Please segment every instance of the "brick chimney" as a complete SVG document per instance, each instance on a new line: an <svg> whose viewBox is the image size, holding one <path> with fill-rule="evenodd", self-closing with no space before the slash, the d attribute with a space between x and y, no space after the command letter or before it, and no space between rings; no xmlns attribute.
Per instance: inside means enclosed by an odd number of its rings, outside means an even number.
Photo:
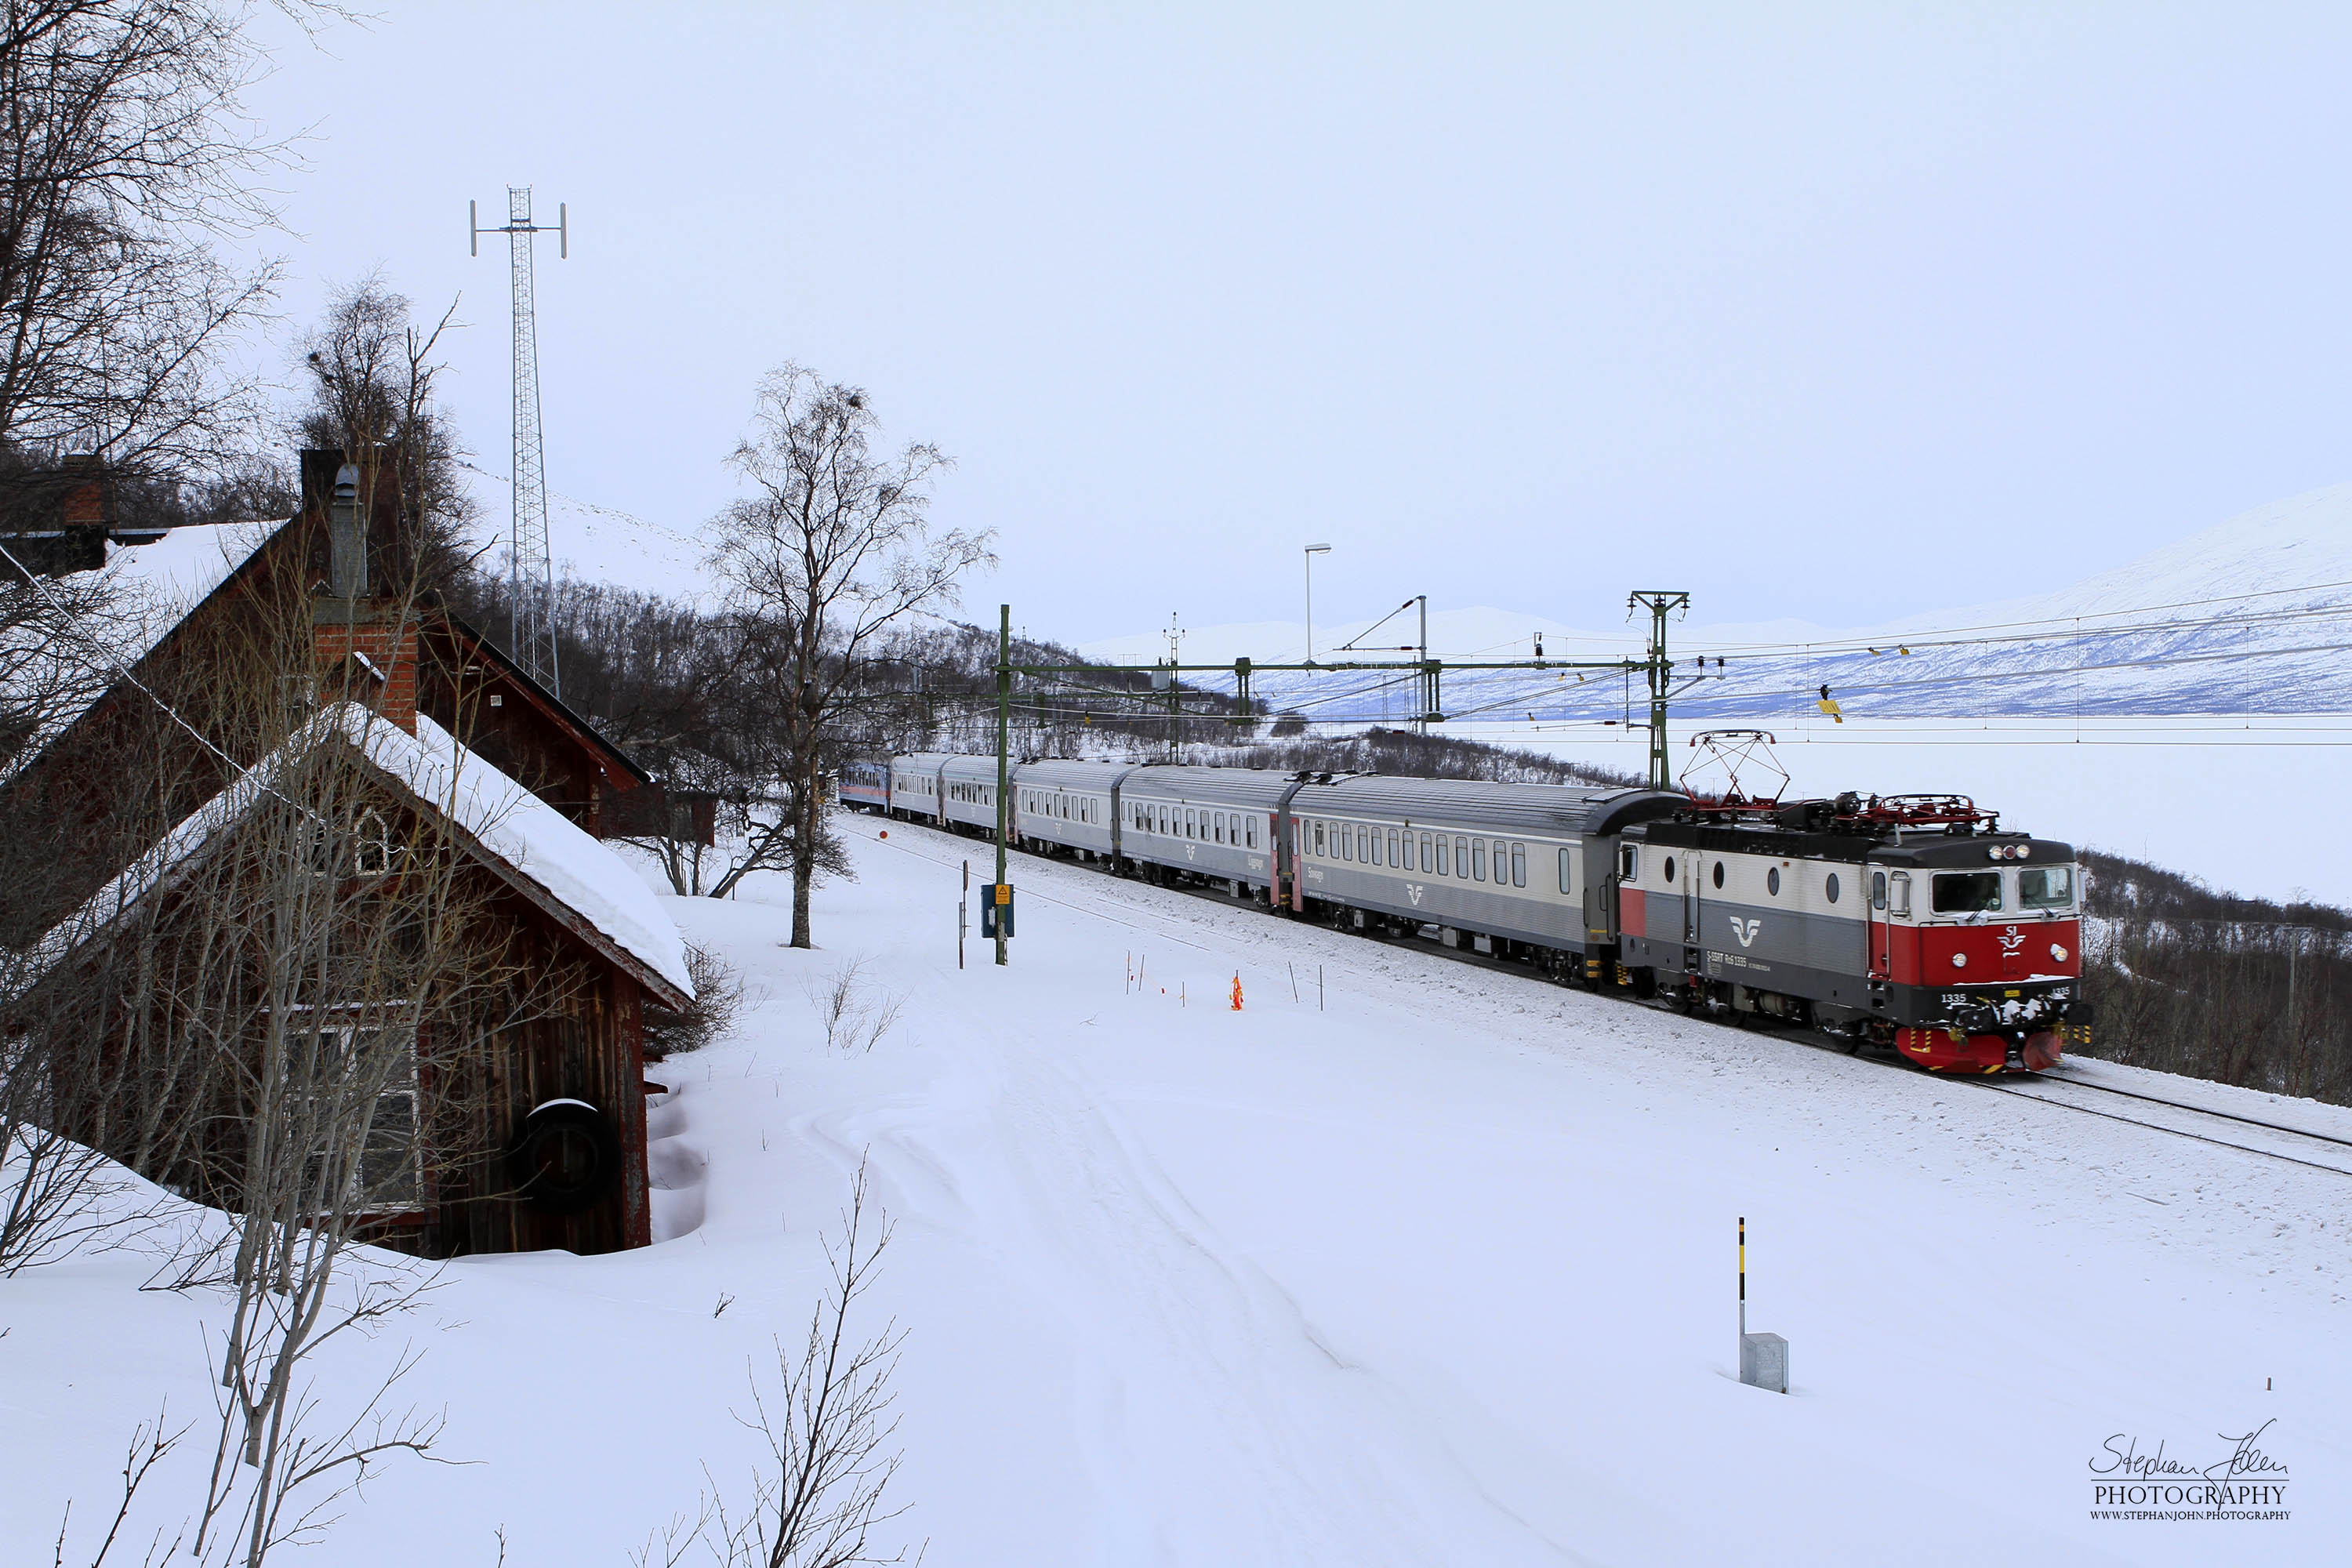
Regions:
<svg viewBox="0 0 2352 1568"><path fill-rule="evenodd" d="M415 733L418 626L405 601L375 592L370 575L371 520L362 517L357 467L338 463L324 512L328 571L313 603L314 649L321 702L356 700L411 734ZM310 479L317 453L304 452L305 480Z"/></svg>

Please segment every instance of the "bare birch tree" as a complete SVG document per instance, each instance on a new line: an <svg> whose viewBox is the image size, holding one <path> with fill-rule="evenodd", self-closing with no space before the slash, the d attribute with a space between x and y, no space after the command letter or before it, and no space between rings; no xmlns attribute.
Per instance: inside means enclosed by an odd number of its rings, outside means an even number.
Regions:
<svg viewBox="0 0 2352 1568"><path fill-rule="evenodd" d="M824 855L823 777L843 720L866 697L862 679L883 635L918 612L954 603L959 578L973 567L992 563L992 534L934 527L929 516L929 481L947 460L935 447L916 443L886 457L874 450L879 426L864 393L788 362L761 383L751 432L730 459L752 492L712 521L713 562L732 589L748 634L764 644L773 675L772 707L761 730L765 769L782 787L775 822L752 826L745 856L711 890L719 898L755 868L788 865L793 876L793 947L811 947L810 892Z"/></svg>
<svg viewBox="0 0 2352 1568"><path fill-rule="evenodd" d="M238 273L215 255L213 240L273 221L263 174L284 162L283 149L257 134L240 100L264 62L244 26L251 7L234 0L9 0L0 7L0 440L18 447L95 452L119 473L199 468L237 444L236 426L252 388L216 374L224 341L262 306L275 279L272 268ZM277 8L305 21L331 14L303 0L285 0Z"/></svg>

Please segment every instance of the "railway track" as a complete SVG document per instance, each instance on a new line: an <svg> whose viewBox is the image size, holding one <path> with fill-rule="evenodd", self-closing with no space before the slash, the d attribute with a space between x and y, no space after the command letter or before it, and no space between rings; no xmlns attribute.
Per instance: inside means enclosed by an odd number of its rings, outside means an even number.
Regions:
<svg viewBox="0 0 2352 1568"><path fill-rule="evenodd" d="M2352 1138L2311 1131L2066 1076L2063 1068L2055 1075L2042 1074L2024 1082L1999 1081L1981 1076L1934 1075L2059 1109L2140 1127L2146 1130L2352 1178ZM2306 1140L2292 1153L2082 1103L2071 1097L2078 1091L2115 1097L2184 1117L2236 1126L2283 1138ZM1541 977L1527 965L1463 949L1448 948L1422 938L1340 931L1375 943L1439 956L1473 967L1534 979ZM1082 903L1033 890L1025 895L1197 948L1202 944L1126 909L1116 915L1092 899ZM1815 1032L1742 1020L1743 1026L1778 1037L1843 1052L1843 1045ZM1230 910L1244 910L1253 908L1213 889L1170 884L1150 884ZM1084 869L1076 862L1015 850L1025 858L1072 869ZM2342 1149L2341 1163L2303 1156L2326 1152L2326 1148ZM1668 1002L1636 1003L1677 1016L1684 1016ZM903 845L893 845L923 859L937 858ZM941 835L956 846L972 842L953 835ZM1920 1070L1891 1058L1887 1065ZM926 825L908 823L929 833L941 832Z"/></svg>
<svg viewBox="0 0 2352 1568"><path fill-rule="evenodd" d="M1986 1089L2091 1116L2121 1122L2179 1137L2352 1178L2352 1140L2074 1079L2041 1077L2027 1085L1979 1079L1968 1079ZM2070 1097L2084 1090L2156 1107L2175 1115L2252 1129L2284 1139L2307 1140L2295 1153L2219 1136L2084 1103ZM2311 1147L2313 1143L2347 1151L2336 1162L2304 1157L2326 1151Z"/></svg>

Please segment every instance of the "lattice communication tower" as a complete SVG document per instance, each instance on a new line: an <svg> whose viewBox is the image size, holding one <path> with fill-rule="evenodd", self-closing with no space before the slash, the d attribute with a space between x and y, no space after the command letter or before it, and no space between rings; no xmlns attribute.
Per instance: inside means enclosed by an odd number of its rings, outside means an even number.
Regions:
<svg viewBox="0 0 2352 1568"><path fill-rule="evenodd" d="M544 231L559 234L559 258L568 258L568 210L560 203L557 226L533 226L530 187L509 187L509 223L488 230L478 226L478 204L469 203L473 253L478 256L478 237L485 233L508 235L510 242L513 318L513 426L509 647L518 662L560 699L560 675L552 615L552 567L546 507L534 303L534 236Z"/></svg>

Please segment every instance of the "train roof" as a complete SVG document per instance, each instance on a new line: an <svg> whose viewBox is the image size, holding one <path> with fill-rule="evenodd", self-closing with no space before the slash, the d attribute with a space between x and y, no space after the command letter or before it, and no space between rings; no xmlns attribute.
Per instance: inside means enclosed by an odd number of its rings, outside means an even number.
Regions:
<svg viewBox="0 0 2352 1568"><path fill-rule="evenodd" d="M1143 764L1129 762L1052 759L1020 763L1016 770L1016 779L1021 785L1090 789L1108 789L1123 776L1134 773Z"/></svg>
<svg viewBox="0 0 2352 1568"><path fill-rule="evenodd" d="M1276 770L1155 765L1140 770L1123 783L1122 795L1182 802L1277 807L1297 783L1297 773Z"/></svg>
<svg viewBox="0 0 2352 1568"><path fill-rule="evenodd" d="M1378 774L1337 777L1329 784L1310 781L1291 803L1293 811L1360 811L1453 826L1602 835L1617 832L1628 824L1667 816L1686 800L1682 795L1640 788L1592 788L1569 785L1414 778Z"/></svg>

